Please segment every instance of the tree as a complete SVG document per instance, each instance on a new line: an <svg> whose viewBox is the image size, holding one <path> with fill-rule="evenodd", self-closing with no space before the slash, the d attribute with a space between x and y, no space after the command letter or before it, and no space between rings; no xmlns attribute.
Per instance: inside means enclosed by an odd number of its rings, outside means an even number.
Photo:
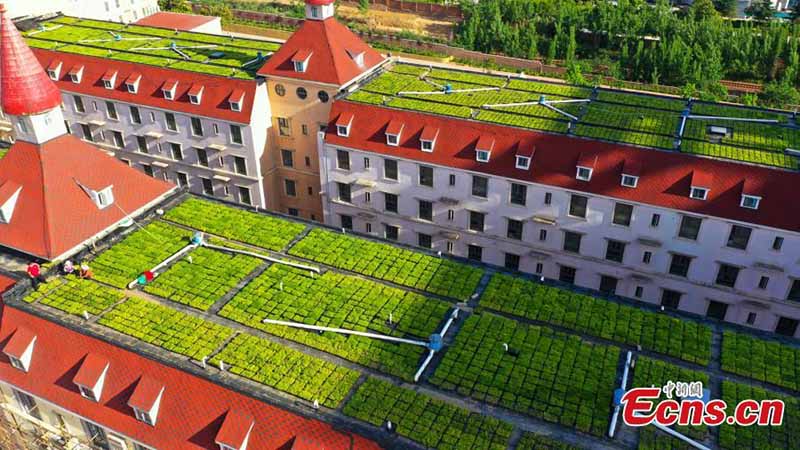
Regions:
<svg viewBox="0 0 800 450"><path fill-rule="evenodd" d="M791 84L786 81L776 81L765 84L763 91L759 96L760 104L770 107L784 107L788 105L795 105L800 103L800 94Z"/></svg>
<svg viewBox="0 0 800 450"><path fill-rule="evenodd" d="M690 11L692 16L697 20L703 20L714 17L718 16L717 10L716 10L712 0L696 0L692 5Z"/></svg>
<svg viewBox="0 0 800 450"><path fill-rule="evenodd" d="M745 13L751 17L756 20L760 20L764 21L772 19L774 17L775 11L772 5L771 0L755 0L749 7L745 9Z"/></svg>
<svg viewBox="0 0 800 450"><path fill-rule="evenodd" d="M359 3L359 10L364 14L368 13L369 7L370 5L369 0L359 0L358 5Z"/></svg>
<svg viewBox="0 0 800 450"><path fill-rule="evenodd" d="M722 16L732 17L736 15L737 0L713 0L714 7Z"/></svg>
<svg viewBox="0 0 800 450"><path fill-rule="evenodd" d="M164 11L170 11L184 13L191 13L193 12L191 4L186 0L159 0L159 8Z"/></svg>

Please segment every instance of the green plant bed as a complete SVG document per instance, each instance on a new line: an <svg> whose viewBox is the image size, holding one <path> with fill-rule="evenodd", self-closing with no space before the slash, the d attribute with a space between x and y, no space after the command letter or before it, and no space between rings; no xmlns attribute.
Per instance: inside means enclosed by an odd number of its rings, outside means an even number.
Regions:
<svg viewBox="0 0 800 450"><path fill-rule="evenodd" d="M93 260L90 264L96 279L119 288L124 288L141 273L151 269L190 243L191 232L179 228L162 222L152 222L143 228L132 233Z"/></svg>
<svg viewBox="0 0 800 450"><path fill-rule="evenodd" d="M143 341L163 348L169 351L199 360L209 355L225 341L233 333L231 329L216 324L161 305L138 298L131 298L118 305L101 317L98 323Z"/></svg>
<svg viewBox="0 0 800 450"><path fill-rule="evenodd" d="M472 109L468 107L455 105L450 105L433 101L402 97L393 97L385 105L394 108L405 109L420 112L424 112L455 117L468 118L472 116Z"/></svg>
<svg viewBox="0 0 800 450"><path fill-rule="evenodd" d="M733 105L715 104L711 103L693 102L691 109L691 115L698 115L720 117L728 117L754 119L776 120L782 123L788 122L788 115L783 113L779 113L767 110L752 109Z"/></svg>
<svg viewBox="0 0 800 450"><path fill-rule="evenodd" d="M407 379L413 375L424 348L408 344L396 344L358 336L347 336L330 332L319 334L284 326L263 324L261 319L268 318L359 331L368 331L425 341L436 330L450 308L446 303L363 279L329 272L311 277L308 272L279 265L274 265L250 283L223 307L219 314L224 317L331 353L352 361ZM391 326L386 323L391 313L393 321Z"/></svg>
<svg viewBox="0 0 800 450"><path fill-rule="evenodd" d="M92 315L96 315L126 297L123 293L91 281L73 276L66 276L40 285L36 290L25 297L23 301L30 303L38 300L42 304L55 308L74 315L82 315L85 311Z"/></svg>
<svg viewBox="0 0 800 450"><path fill-rule="evenodd" d="M711 356L711 328L693 321L683 320L633 307L536 283L532 281L503 274L494 274L480 300L480 306L526 318L550 323L595 336L632 345L640 345L645 349L665 354L702 365L707 365Z"/></svg>
<svg viewBox="0 0 800 450"><path fill-rule="evenodd" d="M723 424L719 430L719 444L722 449L745 450L757 449L762 450L780 450L797 449L800 442L800 399L779 394L752 386L726 381L722 381L722 399L728 404L728 412L732 413L732 406L743 400L753 399L757 401L767 399L778 399L784 401L784 417L782 426L759 426L755 425L746 427Z"/></svg>
<svg viewBox="0 0 800 450"><path fill-rule="evenodd" d="M547 436L534 433L526 432L522 436L516 447L517 450L581 450L581 448L565 443L559 441L553 438Z"/></svg>
<svg viewBox="0 0 800 450"><path fill-rule="evenodd" d="M677 438L671 436L664 432L659 430L652 426L639 428L639 435L638 450L693 450L696 448Z"/></svg>
<svg viewBox="0 0 800 450"><path fill-rule="evenodd" d="M144 290L149 293L205 311L263 262L258 258L237 254L230 254L201 247L196 249L154 280L154 282L145 286Z"/></svg>
<svg viewBox="0 0 800 450"><path fill-rule="evenodd" d="M660 388L666 385L669 381L690 383L699 381L703 383L704 388L710 388L708 375L703 372L686 369L676 365L646 357L638 357L633 372L633 379L630 387L656 387ZM708 438L708 427L704 425L699 426L676 426L675 430L692 438L701 441ZM667 439L659 438L658 441L668 441ZM662 400L667 398L662 395Z"/></svg>
<svg viewBox="0 0 800 450"><path fill-rule="evenodd" d="M707 141L711 138L710 126L723 127L729 130L730 135L721 137L719 142L724 145L729 145L745 147L761 150L780 152L787 148L800 149L800 130L788 127L771 124L733 121L729 120L699 120L691 119L687 121L684 137Z"/></svg>
<svg viewBox="0 0 800 450"><path fill-rule="evenodd" d="M588 99L592 93L592 89L564 84L548 83L516 79L511 79L508 85L509 89L545 94L549 98L553 95L563 97L582 99Z"/></svg>
<svg viewBox="0 0 800 450"><path fill-rule="evenodd" d="M278 251L282 249L297 235L304 230L305 225L212 202L195 198L190 198L171 210L165 215L165 219L210 233L270 250Z"/></svg>
<svg viewBox="0 0 800 450"><path fill-rule="evenodd" d="M673 111L680 113L687 107L687 101L684 99L661 97L649 95L640 95L632 93L628 93L617 91L608 91L598 89L597 100L605 102L610 102L633 106Z"/></svg>
<svg viewBox="0 0 800 450"><path fill-rule="evenodd" d="M461 300L467 300L475 290L484 272L477 268L450 260L408 250L386 244L320 229L314 229L291 248L289 253L325 264L432 293Z"/></svg>
<svg viewBox="0 0 800 450"><path fill-rule="evenodd" d="M582 118L580 123L594 124L604 126L609 126L629 130L670 136L676 133L680 119L679 115L641 107L631 107L599 102L591 102Z"/></svg>
<svg viewBox="0 0 800 450"><path fill-rule="evenodd" d="M509 319L484 313L472 315L467 319L452 345L448 347L430 382L439 387L477 400L600 436L607 431L620 351L618 347L590 344L577 337L554 332L547 328L525 325ZM504 343L509 345L508 353L504 348Z"/></svg>
<svg viewBox="0 0 800 450"><path fill-rule="evenodd" d="M597 126L579 123L575 128L574 135L579 136L586 137L650 147L672 150L673 146L674 137L665 135L659 135L628 130Z"/></svg>
<svg viewBox="0 0 800 450"><path fill-rule="evenodd" d="M226 370L230 372L312 402L318 400L320 404L335 409L349 393L359 376L357 372L285 347L251 335L239 334L220 352L209 362L217 367L222 360Z"/></svg>
<svg viewBox="0 0 800 450"><path fill-rule="evenodd" d="M369 378L356 392L343 409L344 414L383 428L387 421L391 421L395 430L398 434L414 441L427 448L443 450L469 450L474 449L501 450L506 448L512 431L511 425L481 414L474 413L420 393L397 386L385 381Z"/></svg>
<svg viewBox="0 0 800 450"><path fill-rule="evenodd" d="M564 116L560 119L551 119L534 117L518 114L513 112L497 110L482 110L477 114L476 119L483 121L524 128L562 133L566 133L568 126L568 119Z"/></svg>
<svg viewBox="0 0 800 450"><path fill-rule="evenodd" d="M797 158L775 151L764 151L755 149L732 146L691 139L683 139L681 146L682 152L752 163L785 168L794 169L798 168L798 163Z"/></svg>
<svg viewBox="0 0 800 450"><path fill-rule="evenodd" d="M722 370L790 389L800 392L800 349L774 341L765 340L744 334L726 330L723 335L721 358Z"/></svg>

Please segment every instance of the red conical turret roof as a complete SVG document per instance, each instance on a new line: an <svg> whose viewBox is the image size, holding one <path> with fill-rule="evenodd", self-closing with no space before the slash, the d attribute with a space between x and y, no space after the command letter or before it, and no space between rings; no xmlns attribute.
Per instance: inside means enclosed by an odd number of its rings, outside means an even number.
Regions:
<svg viewBox="0 0 800 450"><path fill-rule="evenodd" d="M46 74L38 61L24 41L18 30L9 18L4 4L0 4L0 105L5 113L13 115L30 115L42 113L60 106L62 101L59 90Z"/></svg>

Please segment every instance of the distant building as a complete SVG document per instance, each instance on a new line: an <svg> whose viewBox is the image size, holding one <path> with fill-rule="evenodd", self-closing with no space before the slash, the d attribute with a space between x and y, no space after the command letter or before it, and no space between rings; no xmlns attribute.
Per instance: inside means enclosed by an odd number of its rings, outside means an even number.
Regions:
<svg viewBox="0 0 800 450"><path fill-rule="evenodd" d="M219 17L170 12L157 12L153 14L141 19L135 23L138 25L165 28L185 31L214 34L222 34L221 18Z"/></svg>
<svg viewBox="0 0 800 450"><path fill-rule="evenodd" d="M12 19L24 17L39 16L58 13L99 20L104 20L127 23L136 21L159 11L157 0L6 0L5 2L8 13Z"/></svg>

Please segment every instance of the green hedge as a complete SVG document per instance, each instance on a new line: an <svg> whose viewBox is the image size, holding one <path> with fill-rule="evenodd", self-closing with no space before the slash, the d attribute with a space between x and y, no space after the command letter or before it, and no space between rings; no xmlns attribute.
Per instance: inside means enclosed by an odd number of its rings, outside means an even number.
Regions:
<svg viewBox="0 0 800 450"><path fill-rule="evenodd" d="M419 443L425 447L443 450L470 450L475 449L502 450L506 448L512 431L511 425L485 415L470 412L444 402L381 380L369 378L356 392L352 399L347 403L343 411L346 415L360 419L377 426L384 426L387 420L392 422L397 433Z"/></svg>
<svg viewBox="0 0 800 450"><path fill-rule="evenodd" d="M721 358L722 370L798 391L800 391L800 348L794 347L777 342L760 339L744 334L726 330L723 335Z"/></svg>
<svg viewBox="0 0 800 450"><path fill-rule="evenodd" d="M797 449L800 442L800 400L796 397L785 396L769 391L748 385L726 381L722 381L722 399L728 404L728 413L732 413L732 406L746 399L762 400L767 399L779 399L785 401L783 426L759 426L755 425L746 427L722 424L719 431L719 444L722 449L745 450L757 449L762 450L780 450Z"/></svg>
<svg viewBox="0 0 800 450"><path fill-rule="evenodd" d="M711 331L709 327L692 321L683 320L633 307L536 283L526 279L497 273L492 278L480 301L480 306L518 316L550 323L595 336L632 345L640 345L646 349L705 365L709 362L711 355Z"/></svg>

